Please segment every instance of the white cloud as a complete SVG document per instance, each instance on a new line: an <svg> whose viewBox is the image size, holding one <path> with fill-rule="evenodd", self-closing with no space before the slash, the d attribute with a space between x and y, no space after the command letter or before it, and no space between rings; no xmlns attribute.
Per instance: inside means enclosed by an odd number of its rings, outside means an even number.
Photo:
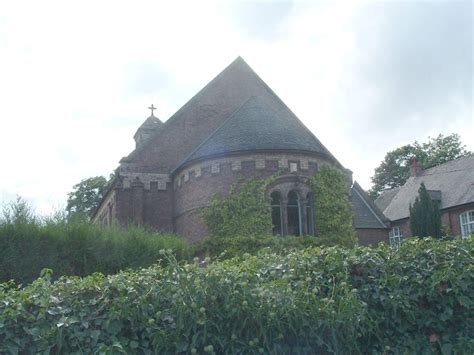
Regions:
<svg viewBox="0 0 474 355"><path fill-rule="evenodd" d="M374 10L364 2L324 2L269 5L213 2L85 1L78 3L59 1L21 1L0 4L0 147L3 159L0 177L0 203L19 193L32 201L40 212L48 211L64 203L72 185L89 176L108 175L134 147L132 135L148 114L147 107L153 102L158 108L157 116L165 120L240 54L333 153L342 163L355 172L355 177L367 188L374 168L388 150L417 139L423 141L429 135L454 132L460 133L465 143L474 150L468 133L473 131L472 102L457 94L458 86L452 75L469 73L472 91L472 67L448 71L446 75L438 77L433 93L425 84L424 106L419 108L399 100L405 92L396 77L409 82L406 66L399 66L390 72L381 65L390 63L385 51L401 55L407 52L403 39L392 34L397 21L388 11L382 19L374 15ZM452 10L449 17L434 10L432 20L424 25L436 31L436 21L444 25L434 35L456 34L459 14ZM451 52L463 56L462 42L449 39ZM426 37L416 36L427 53L437 46L437 41L426 42ZM399 125L392 120L394 107L404 113L403 121ZM447 53L443 58L457 66L465 61ZM447 97L443 105L430 104L430 97ZM388 37L382 53L377 44ZM438 117L433 124L428 124L429 115ZM444 83L450 84L448 88L438 89ZM414 122L418 130L409 130ZM421 26L426 17L420 16ZM436 69L438 60L431 66Z"/></svg>

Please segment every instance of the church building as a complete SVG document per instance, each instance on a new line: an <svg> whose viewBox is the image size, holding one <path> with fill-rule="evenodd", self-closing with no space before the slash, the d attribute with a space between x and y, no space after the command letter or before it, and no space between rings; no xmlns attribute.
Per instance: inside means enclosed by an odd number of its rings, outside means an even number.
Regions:
<svg viewBox="0 0 474 355"><path fill-rule="evenodd" d="M138 129L134 136L136 147L127 157L122 158L115 179L92 218L94 222L104 224L118 223L124 225L131 223L145 224L159 231L173 232L182 235L191 242L198 241L207 235L207 229L198 211L208 205L213 195L217 193L223 196L229 193L230 186L240 178L266 178L280 173L267 191L272 207L273 235L315 235L318 213L314 209L314 196L306 183L309 177L314 176L322 165L329 164L343 171L352 187L350 193L354 211L354 224L361 244L374 244L380 241L388 241L389 226L387 220L356 182L352 183L352 172L344 167L240 56L218 75L164 123L152 114Z"/></svg>

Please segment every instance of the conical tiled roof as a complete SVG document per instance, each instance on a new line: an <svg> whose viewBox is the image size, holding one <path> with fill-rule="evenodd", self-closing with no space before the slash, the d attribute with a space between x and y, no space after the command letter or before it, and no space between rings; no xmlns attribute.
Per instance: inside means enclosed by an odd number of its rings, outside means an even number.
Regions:
<svg viewBox="0 0 474 355"><path fill-rule="evenodd" d="M316 153L330 156L329 152L320 142L299 120L283 103L275 94L266 92L261 95L251 97L238 109L207 139L192 153L187 158L184 163L212 156L223 156L237 152L265 150L294 151Z"/></svg>
<svg viewBox="0 0 474 355"><path fill-rule="evenodd" d="M162 125L145 143L140 145L127 157L121 160L137 170L154 172L159 171L174 171L185 162L212 154L223 154L240 150L265 149L292 149L326 154L334 162L339 163L317 139L298 119L242 58L238 57L227 67Z"/></svg>

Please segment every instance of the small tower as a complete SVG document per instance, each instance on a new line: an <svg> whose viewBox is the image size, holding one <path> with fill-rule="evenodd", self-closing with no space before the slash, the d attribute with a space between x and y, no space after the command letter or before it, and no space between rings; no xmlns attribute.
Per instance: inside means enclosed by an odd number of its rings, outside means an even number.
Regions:
<svg viewBox="0 0 474 355"><path fill-rule="evenodd" d="M148 108L151 110L151 116L146 119L143 124L139 127L134 136L136 144L136 148L138 148L148 141L149 139L163 124L158 118L154 116L153 112L156 108L152 105Z"/></svg>

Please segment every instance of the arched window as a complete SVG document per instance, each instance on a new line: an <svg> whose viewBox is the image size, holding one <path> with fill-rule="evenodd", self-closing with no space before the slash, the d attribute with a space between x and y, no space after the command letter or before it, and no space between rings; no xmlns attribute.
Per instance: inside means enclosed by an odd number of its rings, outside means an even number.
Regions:
<svg viewBox="0 0 474 355"><path fill-rule="evenodd" d="M283 235L283 230L281 204L281 196L280 192L276 191L275 191L271 193L272 213L272 234L275 235Z"/></svg>
<svg viewBox="0 0 474 355"><path fill-rule="evenodd" d="M287 215L288 221L288 234L297 236L301 235L301 222L300 203L298 195L295 191L290 191L288 195Z"/></svg>
<svg viewBox="0 0 474 355"><path fill-rule="evenodd" d="M461 234L463 238L466 238L473 233L474 233L474 210L470 210L472 211L467 211L461 214L460 217Z"/></svg>
<svg viewBox="0 0 474 355"><path fill-rule="evenodd" d="M310 235L315 235L315 230L314 209L314 200L313 195L312 193L308 193L306 197L307 199L306 214L307 230L307 234Z"/></svg>

